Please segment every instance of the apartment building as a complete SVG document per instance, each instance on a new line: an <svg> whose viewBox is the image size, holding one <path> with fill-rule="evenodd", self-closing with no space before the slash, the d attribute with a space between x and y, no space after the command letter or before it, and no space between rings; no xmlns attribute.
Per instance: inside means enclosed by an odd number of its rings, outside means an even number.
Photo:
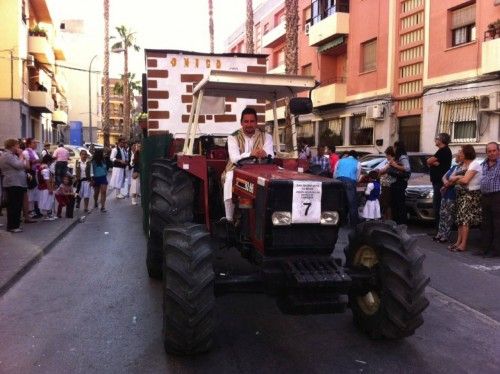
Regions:
<svg viewBox="0 0 500 374"><path fill-rule="evenodd" d="M110 78L109 82L110 102L109 106L110 118L109 130L110 136L110 144L115 144L119 137L123 136L124 126L124 118L123 95L118 94L115 89L116 83L121 84L121 80L118 78ZM104 138L102 130L102 123L99 127L97 134L97 143L104 144ZM104 109L103 97L104 93L104 79L102 79L101 86L101 93L100 97L101 113L103 113Z"/></svg>
<svg viewBox="0 0 500 374"><path fill-rule="evenodd" d="M426 0L299 0L299 74L314 75L321 85L311 92L314 108L313 114L302 117L298 132L312 144L335 145L339 150L355 148L362 151L379 152L399 138L406 143L409 150L431 152L435 150L433 139L438 132L449 132L455 148L465 143L475 144L482 151L486 142L499 140L500 115L500 0L479 0L475 1L453 0L434 1ZM270 73L284 73L285 21L284 0L269 0L254 11L254 43L257 53L268 54L267 67ZM227 50L231 52L245 52L244 19L241 26L227 39Z"/></svg>
<svg viewBox="0 0 500 374"><path fill-rule="evenodd" d="M54 25L48 8L44 0L3 0L0 4L0 75L0 143L9 138L35 137L43 141L52 142L58 140L60 127L67 124L67 115L66 86L63 69L58 67L57 62L65 60L65 51L61 40Z"/></svg>

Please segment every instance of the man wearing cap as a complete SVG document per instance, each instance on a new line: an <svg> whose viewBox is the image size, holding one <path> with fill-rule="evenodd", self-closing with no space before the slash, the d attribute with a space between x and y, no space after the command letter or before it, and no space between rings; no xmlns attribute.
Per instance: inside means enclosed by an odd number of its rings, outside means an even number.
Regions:
<svg viewBox="0 0 500 374"><path fill-rule="evenodd" d="M450 135L446 133L439 133L435 139L435 144L438 149L435 154L427 159L427 164L430 169L430 177L433 188L433 203L436 232L439 227L439 221L441 201L441 193L440 191L443 186L442 177L451 167L452 153L448 145L450 141Z"/></svg>

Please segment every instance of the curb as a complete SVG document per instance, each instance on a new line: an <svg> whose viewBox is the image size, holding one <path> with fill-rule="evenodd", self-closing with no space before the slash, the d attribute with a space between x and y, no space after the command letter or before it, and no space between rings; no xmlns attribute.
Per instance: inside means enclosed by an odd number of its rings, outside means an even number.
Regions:
<svg viewBox="0 0 500 374"><path fill-rule="evenodd" d="M44 255L48 254L53 247L70 231L79 223L80 215L70 224L60 232L58 233L56 237L52 240L44 247L33 257L22 266L6 283L0 286L0 297L2 296L18 281L37 263L41 260Z"/></svg>

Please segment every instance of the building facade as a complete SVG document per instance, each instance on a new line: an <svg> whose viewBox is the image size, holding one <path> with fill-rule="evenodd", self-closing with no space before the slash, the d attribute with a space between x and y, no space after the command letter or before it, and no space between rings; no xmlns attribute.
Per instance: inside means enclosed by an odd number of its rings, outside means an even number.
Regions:
<svg viewBox="0 0 500 374"><path fill-rule="evenodd" d="M65 54L64 47L51 18L50 13L44 0L5 0L0 3L0 74L0 143L9 138L35 137L43 141L53 142L59 140L61 127L67 126L67 101L66 97L67 87L63 69L57 66L59 62L65 60Z"/></svg>
<svg viewBox="0 0 500 374"><path fill-rule="evenodd" d="M435 152L434 137L438 132L448 132L452 138L452 149L466 143L473 144L482 152L487 141L500 141L500 1L480 0L475 1L453 0L434 1L426 0L299 0L298 12L299 18L299 74L315 76L321 84L312 93L314 108L313 114L302 118L298 133L312 144L334 145L340 150L354 148L361 151L380 152L397 140L405 141L408 149L414 151ZM285 23L284 0L269 0L254 11L254 43L257 53L268 54L267 67L270 73L284 73ZM226 44L229 52L245 52L244 19L242 26L229 37Z"/></svg>

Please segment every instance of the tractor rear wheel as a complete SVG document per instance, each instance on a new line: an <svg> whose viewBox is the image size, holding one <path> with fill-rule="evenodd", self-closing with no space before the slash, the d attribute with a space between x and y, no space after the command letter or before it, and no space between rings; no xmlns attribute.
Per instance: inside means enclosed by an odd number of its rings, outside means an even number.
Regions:
<svg viewBox="0 0 500 374"><path fill-rule="evenodd" d="M193 202L194 190L190 175L178 167L175 161L167 159L160 159L154 161L151 167L151 191L149 211L149 226L146 263L149 276L155 279L161 279L162 275L162 266L163 256L162 252L163 240L163 231L167 224L175 224L192 221L193 217Z"/></svg>
<svg viewBox="0 0 500 374"><path fill-rule="evenodd" d="M167 352L175 354L189 355L208 351L212 343L212 335L214 328L214 318L213 311L215 303L214 292L213 250L210 237L204 225L185 223L176 225L169 225L164 231L164 255L163 310L163 327L164 345Z"/></svg>
<svg viewBox="0 0 500 374"><path fill-rule="evenodd" d="M354 270L370 270L374 272L374 281L358 289L354 288L349 294L349 304L352 311L354 324L372 338L400 339L414 334L415 330L423 323L422 313L429 303L425 296L425 288L429 282L429 278L423 274L423 261L425 256L418 251L416 244L416 240L411 238L403 227L399 227L394 224L378 222L364 222L356 227L356 231L350 234L348 246L345 250L346 260L346 266Z"/></svg>

